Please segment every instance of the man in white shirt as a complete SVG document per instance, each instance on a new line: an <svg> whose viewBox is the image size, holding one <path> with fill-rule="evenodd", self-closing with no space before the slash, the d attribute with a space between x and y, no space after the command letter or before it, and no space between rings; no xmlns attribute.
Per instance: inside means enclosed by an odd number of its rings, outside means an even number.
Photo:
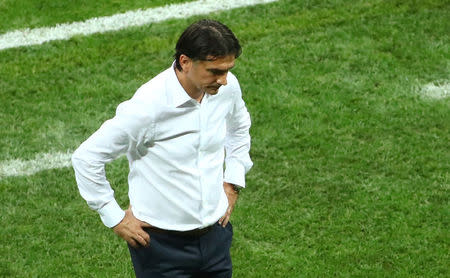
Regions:
<svg viewBox="0 0 450 278"><path fill-rule="evenodd" d="M245 175L253 164L249 156L250 142L250 118L241 95L240 87L236 77L230 72L242 50L237 39L230 29L221 23L213 20L201 20L187 27L177 42L174 64L139 88L133 97L118 106L115 117L107 121L73 153L72 161L80 193L90 207L99 213L103 223L128 242L136 277L232 277L230 252L232 228L229 222L240 188L245 187ZM105 164L115 159L125 152L129 162L130 172L128 177L130 208L124 211L115 200L114 193L105 175Z"/></svg>

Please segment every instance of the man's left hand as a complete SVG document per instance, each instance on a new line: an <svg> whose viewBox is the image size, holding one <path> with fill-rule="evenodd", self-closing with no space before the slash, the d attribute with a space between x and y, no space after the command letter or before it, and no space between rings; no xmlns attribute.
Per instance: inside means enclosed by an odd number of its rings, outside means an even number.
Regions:
<svg viewBox="0 0 450 278"><path fill-rule="evenodd" d="M233 210L239 195L239 193L235 191L234 186L235 185L225 182L224 181L223 187L224 185L224 190L227 196L228 200L228 208L225 215L224 216L220 218L219 223L220 224L224 227L228 224L229 221Z"/></svg>

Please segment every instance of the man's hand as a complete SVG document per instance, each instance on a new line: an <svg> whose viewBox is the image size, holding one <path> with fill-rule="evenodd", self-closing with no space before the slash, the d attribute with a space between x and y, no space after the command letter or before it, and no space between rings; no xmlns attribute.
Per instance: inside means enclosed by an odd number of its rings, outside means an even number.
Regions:
<svg viewBox="0 0 450 278"><path fill-rule="evenodd" d="M137 248L141 246L147 247L150 242L150 236L142 229L146 227L151 227L151 225L145 222L138 220L133 214L130 208L125 211L125 216L120 223L113 227L113 231L119 236L129 243L132 247Z"/></svg>
<svg viewBox="0 0 450 278"><path fill-rule="evenodd" d="M224 227L227 225L230 219L231 214L233 210L239 195L235 190L232 184L224 182L223 186L228 199L228 204L229 202L228 208L225 215L224 216L220 218L219 223L220 224Z"/></svg>

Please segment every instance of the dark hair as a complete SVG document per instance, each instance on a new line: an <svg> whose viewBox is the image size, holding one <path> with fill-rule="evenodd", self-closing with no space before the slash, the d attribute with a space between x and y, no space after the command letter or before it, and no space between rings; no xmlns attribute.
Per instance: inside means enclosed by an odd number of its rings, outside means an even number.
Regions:
<svg viewBox="0 0 450 278"><path fill-rule="evenodd" d="M238 40L230 29L225 25L215 20L203 19L192 24L182 33L176 45L175 52L176 68L181 71L182 69L179 60L181 54L183 54L194 60L207 60L207 56L217 57L221 57L230 55L234 55L236 59L242 52L241 47Z"/></svg>

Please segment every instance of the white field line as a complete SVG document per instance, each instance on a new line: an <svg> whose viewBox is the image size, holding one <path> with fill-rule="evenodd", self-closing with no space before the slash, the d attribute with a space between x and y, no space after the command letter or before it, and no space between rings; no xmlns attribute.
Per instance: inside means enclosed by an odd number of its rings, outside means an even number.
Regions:
<svg viewBox="0 0 450 278"><path fill-rule="evenodd" d="M207 14L213 12L227 10L235 8L267 3L278 1L279 0L225 0L221 1L213 0L200 0L186 3L168 5L160 7L141 10L141 9L104 17L92 18L82 22L78 22L59 24L55 26L31 29L26 29L11 31L0 35L0 50L5 49L31 45L36 45L55 40L66 40L76 35L87 35L119 30L135 26L140 26L169 19L184 18L196 15Z"/></svg>
<svg viewBox="0 0 450 278"><path fill-rule="evenodd" d="M25 161L18 159L9 160L0 162L0 179L4 177L15 176L20 176L31 175L36 173L40 171L61 168L67 167L71 166L71 153L67 152L58 152L54 153L44 153L36 155L34 159Z"/></svg>
<svg viewBox="0 0 450 278"><path fill-rule="evenodd" d="M421 92L422 96L433 99L442 99L446 98L450 96L450 83L448 82L440 82L436 84L435 83L431 83L427 84L422 87Z"/></svg>

